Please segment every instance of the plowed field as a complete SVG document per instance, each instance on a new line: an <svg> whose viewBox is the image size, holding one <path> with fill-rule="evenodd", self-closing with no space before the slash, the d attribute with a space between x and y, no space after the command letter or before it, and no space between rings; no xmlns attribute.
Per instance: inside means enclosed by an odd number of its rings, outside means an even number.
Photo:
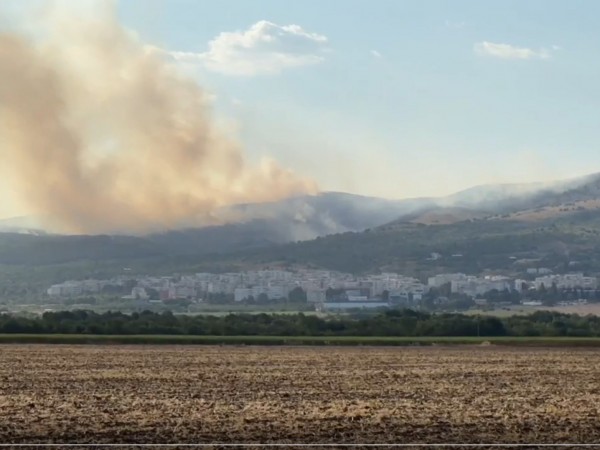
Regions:
<svg viewBox="0 0 600 450"><path fill-rule="evenodd" d="M477 347L374 348L107 346L0 345L0 442L5 443L292 443L589 443L600 442L600 351L580 349L544 349Z"/></svg>

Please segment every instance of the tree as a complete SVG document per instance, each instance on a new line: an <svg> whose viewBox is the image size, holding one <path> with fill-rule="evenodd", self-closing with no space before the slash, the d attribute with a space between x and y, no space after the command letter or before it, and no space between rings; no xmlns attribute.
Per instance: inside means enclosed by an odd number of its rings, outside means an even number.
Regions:
<svg viewBox="0 0 600 450"><path fill-rule="evenodd" d="M445 297L450 297L451 293L451 283L449 282L444 284L439 287L439 295Z"/></svg>
<svg viewBox="0 0 600 450"><path fill-rule="evenodd" d="M269 302L269 298L266 293L262 293L258 295L256 301L260 304L268 303Z"/></svg>
<svg viewBox="0 0 600 450"><path fill-rule="evenodd" d="M541 300L547 294L547 290L544 283L541 283L540 288L539 286L538 293L539 293Z"/></svg>
<svg viewBox="0 0 600 450"><path fill-rule="evenodd" d="M153 288L147 287L146 290L147 295L148 293L148 298L151 300L159 300L160 298L160 294L157 290Z"/></svg>
<svg viewBox="0 0 600 450"><path fill-rule="evenodd" d="M307 301L307 297L306 293L300 286L296 287L288 294L288 298L290 302L295 303L306 303Z"/></svg>
<svg viewBox="0 0 600 450"><path fill-rule="evenodd" d="M335 299L340 296L343 292L343 289L339 289L329 288L326 291L326 299L328 300Z"/></svg>

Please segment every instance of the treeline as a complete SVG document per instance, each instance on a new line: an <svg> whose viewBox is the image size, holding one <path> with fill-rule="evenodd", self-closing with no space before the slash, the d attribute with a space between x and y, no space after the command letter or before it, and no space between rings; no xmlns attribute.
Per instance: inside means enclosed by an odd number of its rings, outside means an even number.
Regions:
<svg viewBox="0 0 600 450"><path fill-rule="evenodd" d="M129 315L118 312L97 313L86 311L47 312L37 317L25 317L6 314L0 315L0 333L7 334L19 333L36 334L157 335L240 336L399 336L417 337L438 336L562 336L595 337L600 336L600 317L571 315L542 311L526 316L515 316L504 318L485 316L478 317L459 314L432 314L405 309L401 310L390 310L373 316L357 317L333 317L321 318L313 315L295 314L231 314L224 316L177 316L169 312L157 313L148 311Z"/></svg>

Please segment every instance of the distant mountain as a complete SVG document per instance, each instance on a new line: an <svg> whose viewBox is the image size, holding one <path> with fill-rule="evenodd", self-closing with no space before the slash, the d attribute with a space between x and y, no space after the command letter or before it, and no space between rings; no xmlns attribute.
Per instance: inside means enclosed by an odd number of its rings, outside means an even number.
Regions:
<svg viewBox="0 0 600 450"><path fill-rule="evenodd" d="M236 221L225 225L169 231L142 236L66 236L46 233L33 227L39 224L39 219L24 217L0 221L0 263L19 264L60 263L73 260L95 260L187 255L214 255L261 248L276 244L313 239L320 236L351 231L359 231L388 222L397 217L431 205L428 199L390 200L332 192L311 196L304 196L287 199L279 202L238 205L223 209L220 213L225 217L231 217Z"/></svg>
<svg viewBox="0 0 600 450"><path fill-rule="evenodd" d="M485 207L491 210L497 210L522 200L527 199L542 191L555 189L559 191L563 190L563 186L561 182L535 182L537 183L515 184L497 184L476 186L463 190L440 199L439 206L453 206L469 208L478 208Z"/></svg>
<svg viewBox="0 0 600 450"><path fill-rule="evenodd" d="M411 213L435 205L435 199L425 198L394 200L333 192L328 192L317 195L296 197L277 202L241 205L230 208L246 221L255 219L269 221L281 226L291 227L290 231L284 232L285 240L303 240L312 239L318 236L349 231L357 231L382 224L399 216Z"/></svg>
<svg viewBox="0 0 600 450"><path fill-rule="evenodd" d="M236 220L226 225L164 232L143 236L62 236L40 232L26 226L34 224L22 218L0 222L0 229L11 233L0 233L0 264L51 264L75 261L124 261L148 258L177 260L212 261L242 259L253 263L284 260L335 268L354 267L358 270L373 270L388 266L386 256L395 251L394 261L409 261L427 256L427 252L450 252L475 256L467 242L482 242L487 238L520 242L520 237L536 235L540 239L542 229L551 230L544 244L549 248L559 245L555 227L562 227L569 237L582 242L582 248L590 248L589 238L600 228L600 175L595 175L552 183L537 183L525 185L495 185L475 187L446 197L391 200L332 192L292 198L278 202L240 205L221 210L223 217L230 217ZM516 257L526 257L510 245L498 247L503 252L514 252ZM493 256L494 252L482 245L481 250ZM409 256L403 244L412 248Z"/></svg>
<svg viewBox="0 0 600 450"><path fill-rule="evenodd" d="M432 206L433 202L427 199L391 200L341 193L328 192L313 196L304 196L292 198L277 202L239 205L225 209L220 213L227 217L236 218L240 221L224 225L165 232L145 237L172 252L187 254L215 254L259 248L275 244L309 240L321 236L352 231L360 231L386 223L398 217Z"/></svg>
<svg viewBox="0 0 600 450"><path fill-rule="evenodd" d="M377 271L395 271L422 277L433 273L459 271L471 273L480 273L490 269L507 273L518 272L520 264L532 264L560 271L580 270L600 273L600 174L585 177L548 184L510 186L484 186L471 189L436 201L437 205L427 207L401 216L395 220L365 232L351 233L321 237L316 240L268 248L255 253L254 260L285 264L304 264L354 272ZM441 254L440 258L429 258L432 253Z"/></svg>
<svg viewBox="0 0 600 450"><path fill-rule="evenodd" d="M473 274L489 272L510 275L522 273L525 267L548 267L558 272L577 271L600 272L600 210L587 210L583 211L571 211L563 216L524 221L498 217L486 219L471 219L449 223L430 223L398 221L362 232L351 232L321 237L314 240L267 247L234 256L250 265L255 264L308 266L359 273L372 272L397 272L422 278L443 272L462 272Z"/></svg>
<svg viewBox="0 0 600 450"><path fill-rule="evenodd" d="M165 255L164 249L147 239L128 236L116 236L100 235L88 236L84 235L68 236L45 234L11 233L0 233L0 264L33 265L57 264L75 261L130 260L149 257L159 257Z"/></svg>
<svg viewBox="0 0 600 450"><path fill-rule="evenodd" d="M556 205L577 199L582 200L600 197L600 172L586 176L548 182L539 182L519 184L501 184L476 186L439 199L436 203L440 206L449 206L479 209L497 213L551 205Z"/></svg>
<svg viewBox="0 0 600 450"><path fill-rule="evenodd" d="M403 215L394 222L403 223L413 223L429 225L438 224L449 224L466 221L466 220L481 219L490 216L490 212L481 210L454 206L447 207L439 206L435 206L430 208L426 208L419 210L414 213Z"/></svg>
<svg viewBox="0 0 600 450"><path fill-rule="evenodd" d="M287 242L313 239L319 236L350 231L359 231L388 222L402 215L432 204L428 199L391 200L341 193L327 192L318 195L294 197L277 202L236 205L220 210L217 214L232 221L223 225L167 231L140 237L167 253L221 253ZM38 235L47 234L42 230L41 219L33 217L18 217L0 221L0 232Z"/></svg>
<svg viewBox="0 0 600 450"><path fill-rule="evenodd" d="M239 205L224 209L222 213L240 220L226 225L168 232L148 236L149 240L185 253L226 253L234 251L259 248L274 244L309 240L333 234L361 231L395 221L430 224L448 224L476 219L490 218L549 205L560 205L566 201L600 198L600 174L586 177L549 183L494 185L474 187L449 196L394 200L332 192L328 192L313 196L301 196L276 202Z"/></svg>
<svg viewBox="0 0 600 450"><path fill-rule="evenodd" d="M40 234L46 234L39 220L32 216L22 216L0 220L0 232L10 233L33 234L39 235Z"/></svg>

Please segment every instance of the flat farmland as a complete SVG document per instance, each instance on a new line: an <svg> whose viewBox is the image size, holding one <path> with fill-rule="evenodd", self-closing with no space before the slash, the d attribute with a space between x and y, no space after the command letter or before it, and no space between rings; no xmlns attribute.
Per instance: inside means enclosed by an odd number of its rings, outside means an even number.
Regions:
<svg viewBox="0 0 600 450"><path fill-rule="evenodd" d="M0 345L0 443L441 443L591 443L600 441L600 352L592 349L546 348L517 348L485 346L405 348L351 347L105 346L19 345Z"/></svg>

